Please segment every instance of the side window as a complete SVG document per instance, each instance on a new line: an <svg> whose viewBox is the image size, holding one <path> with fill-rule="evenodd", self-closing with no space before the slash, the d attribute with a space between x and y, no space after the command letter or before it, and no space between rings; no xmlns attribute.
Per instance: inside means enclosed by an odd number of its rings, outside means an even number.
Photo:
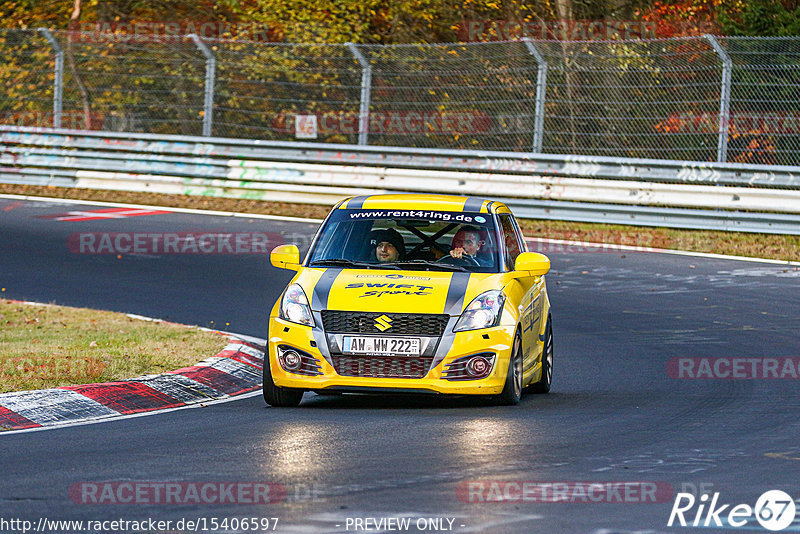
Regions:
<svg viewBox="0 0 800 534"><path fill-rule="evenodd" d="M522 232L516 219L515 220L512 216L511 219L521 247L520 250L522 252L528 252L529 250L526 240Z"/></svg>
<svg viewBox="0 0 800 534"><path fill-rule="evenodd" d="M501 228L505 245L504 250L504 255L506 267L509 271L514 270L514 263L517 257L523 249L523 246L520 233L511 216L507 214L499 214L501 224Z"/></svg>

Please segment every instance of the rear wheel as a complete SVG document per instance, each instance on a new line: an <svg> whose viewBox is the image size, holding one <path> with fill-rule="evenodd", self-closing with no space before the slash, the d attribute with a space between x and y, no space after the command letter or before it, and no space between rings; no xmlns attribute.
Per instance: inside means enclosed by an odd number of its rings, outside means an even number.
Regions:
<svg viewBox="0 0 800 534"><path fill-rule="evenodd" d="M266 403L274 407L295 407L299 405L302 399L304 391L302 390L279 387L274 384L271 374L268 352L265 349L263 365L263 396Z"/></svg>
<svg viewBox="0 0 800 534"><path fill-rule="evenodd" d="M514 342L508 368L504 389L496 399L498 404L503 405L515 405L519 403L522 395L522 375L523 369L522 346L521 336L518 330L514 338Z"/></svg>
<svg viewBox="0 0 800 534"><path fill-rule="evenodd" d="M551 320L551 316L548 316L544 336L544 345L542 355L542 371L541 378L535 383L530 385L528 389L534 393L547 393L550 391L552 379L553 353L553 338Z"/></svg>

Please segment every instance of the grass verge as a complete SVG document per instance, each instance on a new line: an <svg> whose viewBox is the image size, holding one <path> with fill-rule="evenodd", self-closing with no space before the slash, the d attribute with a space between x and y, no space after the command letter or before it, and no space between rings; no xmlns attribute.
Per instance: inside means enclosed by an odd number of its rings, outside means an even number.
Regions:
<svg viewBox="0 0 800 534"><path fill-rule="evenodd" d="M800 261L800 236L735 232L691 230L571 222L566 221L532 220L521 219L520 224L526 237L560 239L575 241L620 244L642 247L674 249L720 254ZM330 206L179 195L165 195L150 193L110 191L70 188L0 184L0 193L150 205L301 217L322 219L328 213Z"/></svg>
<svg viewBox="0 0 800 534"><path fill-rule="evenodd" d="M218 354L227 343L227 339L221 335L171 323L149 322L119 313L50 305L26 304L0 299L0 393L90 383L105 382L164 372L195 364L199 361Z"/></svg>

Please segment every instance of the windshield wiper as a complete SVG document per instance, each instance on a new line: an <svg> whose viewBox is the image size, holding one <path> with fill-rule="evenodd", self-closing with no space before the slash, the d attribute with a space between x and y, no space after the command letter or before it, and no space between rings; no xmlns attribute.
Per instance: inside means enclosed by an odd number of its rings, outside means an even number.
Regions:
<svg viewBox="0 0 800 534"><path fill-rule="evenodd" d="M358 268L374 269L375 268L386 268L398 270L402 268L393 264L376 264L365 262L356 261L344 259L322 259L310 262L308 266L336 266Z"/></svg>
<svg viewBox="0 0 800 534"><path fill-rule="evenodd" d="M440 263L419 259L412 260L400 261L381 264L383 266L388 265L402 267L400 266L415 265L425 266L445 271L474 272L462 266L453 264Z"/></svg>

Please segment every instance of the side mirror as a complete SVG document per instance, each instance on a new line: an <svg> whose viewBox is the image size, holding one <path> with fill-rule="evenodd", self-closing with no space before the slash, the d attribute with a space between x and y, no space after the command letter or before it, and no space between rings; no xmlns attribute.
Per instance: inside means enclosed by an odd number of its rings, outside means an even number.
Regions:
<svg viewBox="0 0 800 534"><path fill-rule="evenodd" d="M531 276L540 276L546 274L550 269L550 261L548 257L542 254L534 252L523 252L518 255L515 261L515 265L514 270L518 272L521 271L525 271L529 272Z"/></svg>
<svg viewBox="0 0 800 534"><path fill-rule="evenodd" d="M286 244L275 247L270 254L270 261L273 267L297 271L300 267L300 263L299 250L297 246L292 244Z"/></svg>

